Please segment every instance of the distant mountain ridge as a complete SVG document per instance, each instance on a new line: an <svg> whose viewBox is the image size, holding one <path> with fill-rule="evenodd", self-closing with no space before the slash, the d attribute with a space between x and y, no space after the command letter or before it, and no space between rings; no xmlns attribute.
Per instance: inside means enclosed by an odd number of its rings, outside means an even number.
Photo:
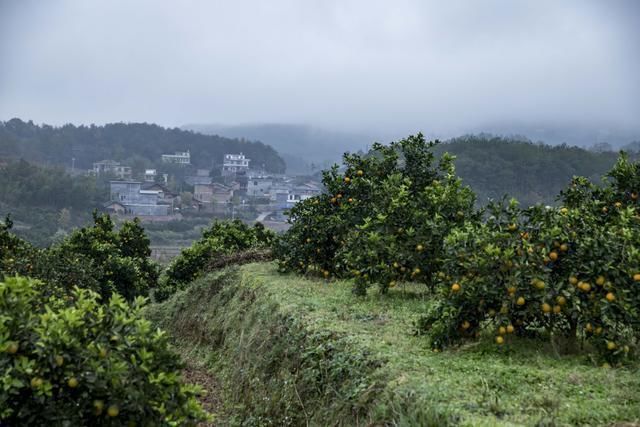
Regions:
<svg viewBox="0 0 640 427"><path fill-rule="evenodd" d="M191 151L191 162L194 167L210 169L221 166L225 154L242 152L253 161L252 165L263 167L267 172L280 173L285 172L285 162L272 147L263 143L201 134L176 128L165 128L154 124L140 123L114 123L101 126L77 126L70 124L59 127L45 125L37 125L30 121L26 122L16 118L0 123L0 157L20 159L42 164L51 164L79 168L90 168L93 162L105 159L112 159L134 167L139 170L146 167L153 167L161 163L161 155L187 150Z"/></svg>

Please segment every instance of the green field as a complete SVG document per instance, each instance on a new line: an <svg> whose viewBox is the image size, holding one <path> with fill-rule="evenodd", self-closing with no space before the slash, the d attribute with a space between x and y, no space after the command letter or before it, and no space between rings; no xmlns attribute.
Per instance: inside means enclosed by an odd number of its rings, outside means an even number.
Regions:
<svg viewBox="0 0 640 427"><path fill-rule="evenodd" d="M367 297L352 296L350 282L310 279L276 273L275 264L250 264L234 270L210 274L163 304L150 307L148 317L173 333L183 357L203 361L223 384L224 408L219 416L223 423L253 425L478 425L633 425L640 422L640 373L637 366L609 369L597 366L585 356L565 355L557 357L547 342L514 338L501 348L493 344L493 337L488 335L460 347L437 353L428 348L425 338L414 335L414 323L426 310L430 300L418 286L402 285L383 296L371 291Z"/></svg>

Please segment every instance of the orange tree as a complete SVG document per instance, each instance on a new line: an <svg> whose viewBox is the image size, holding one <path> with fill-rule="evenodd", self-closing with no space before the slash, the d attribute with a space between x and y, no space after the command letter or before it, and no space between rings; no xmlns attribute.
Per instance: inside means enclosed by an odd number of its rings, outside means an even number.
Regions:
<svg viewBox="0 0 640 427"><path fill-rule="evenodd" d="M114 224L107 215L100 216L94 213L94 226L76 230L59 244L45 249L35 248L27 242L10 233L11 223L9 217L0 227L0 278L4 276L9 277L17 274L40 279L47 283L49 294L68 293L75 285L98 292L106 301L113 292L118 292L128 300L133 300L136 296L148 294L150 289L155 287L158 279L158 269L150 259L149 240L146 236L138 220L125 222L120 230L115 230Z"/></svg>
<svg viewBox="0 0 640 427"><path fill-rule="evenodd" d="M512 332L524 334L545 331L553 338L562 338L570 341L585 340L608 361L617 362L625 358L637 342L640 331L640 219L637 208L637 191L640 175L638 166L622 156L609 175L610 180L602 187L595 186L583 178L576 178L561 196L562 208L533 207L520 212L515 204L493 205L489 210L490 215L485 223L470 223L460 230L454 230L445 240L446 260L440 273L440 297L420 323L421 329L428 331L434 346L438 347L478 334L482 327L488 325L495 330L497 344L505 343Z"/></svg>
<svg viewBox="0 0 640 427"><path fill-rule="evenodd" d="M96 293L84 289L76 288L64 298L48 295L45 284L16 276L0 281L0 425L89 425L104 426L127 425L193 425L208 417L196 401L197 389L183 384L179 377L180 362L177 355L170 351L167 334L152 328L151 323L143 318L140 310L144 301L141 297L129 304L116 294L103 304Z"/></svg>
<svg viewBox="0 0 640 427"><path fill-rule="evenodd" d="M201 275L205 273L205 267L220 257L251 249L261 249L270 247L275 237L274 233L264 227L260 222L251 227L239 220L229 221L221 221L215 220L210 227L203 230L202 238L194 243L191 247L185 249L170 263L161 279L159 287L154 291L154 298L158 301L165 300L178 290L183 288L189 283Z"/></svg>
<svg viewBox="0 0 640 427"><path fill-rule="evenodd" d="M289 213L292 226L276 245L276 254L283 270L320 273L326 277L332 275L343 276L352 274L356 276L355 293L363 294L371 283L378 283L384 291L398 280L416 280L432 283L433 275L441 261L442 240L450 228L475 216L473 209L474 196L470 189L462 186L454 171L452 158L446 155L437 163L432 150L437 142L426 142L423 135L419 134L388 145L376 144L366 156L345 154L342 171L336 166L322 174L327 193L298 203Z"/></svg>
<svg viewBox="0 0 640 427"><path fill-rule="evenodd" d="M115 230L114 224L108 215L100 215L94 213L94 225L76 230L67 238L53 249L61 253L71 254L75 262L86 263L91 275L98 285L98 291L103 298L107 299L112 293L117 292L128 300L132 300L136 297L148 295L150 290L156 287L159 274L158 268L149 258L150 252L149 241L137 218L130 222L125 222L120 230ZM34 275L44 280L49 280L46 276Z"/></svg>

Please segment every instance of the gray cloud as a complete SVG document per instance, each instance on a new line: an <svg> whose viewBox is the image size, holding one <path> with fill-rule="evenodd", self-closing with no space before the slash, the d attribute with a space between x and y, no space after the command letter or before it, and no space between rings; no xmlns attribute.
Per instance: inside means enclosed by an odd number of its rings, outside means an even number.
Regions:
<svg viewBox="0 0 640 427"><path fill-rule="evenodd" d="M635 1L544 0L422 1L337 0L205 1L18 1L0 0L0 120L16 117L57 124L121 121L146 121L175 126L190 122L238 123L247 122L303 122L357 131L368 129L392 133L423 129L442 134L478 129L488 123L533 122L601 123L626 129L640 130L640 42L640 9Z"/></svg>

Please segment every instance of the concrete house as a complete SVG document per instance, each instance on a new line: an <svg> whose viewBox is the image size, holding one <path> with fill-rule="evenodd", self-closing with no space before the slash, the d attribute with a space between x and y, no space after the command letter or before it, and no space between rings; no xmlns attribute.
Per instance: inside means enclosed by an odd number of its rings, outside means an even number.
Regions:
<svg viewBox="0 0 640 427"><path fill-rule="evenodd" d="M227 176L242 173L246 174L249 170L249 165L250 159L246 158L244 154L240 153L241 154L225 154L223 161L222 176Z"/></svg>
<svg viewBox="0 0 640 427"><path fill-rule="evenodd" d="M188 149L186 152L176 152L173 154L162 154L161 158L163 163L170 163L184 165L191 165L190 158L190 153Z"/></svg>
<svg viewBox="0 0 640 427"><path fill-rule="evenodd" d="M142 189L142 183L137 181L110 181L111 202L116 202L119 206L112 203L108 206L104 206L115 212L121 211L124 208L124 214L138 216L164 216L169 215L171 205L163 201L164 197L161 190L146 190Z"/></svg>
<svg viewBox="0 0 640 427"><path fill-rule="evenodd" d="M220 204L229 202L233 198L234 191L232 188L218 183L213 183L209 184L194 184L194 199L203 204Z"/></svg>
<svg viewBox="0 0 640 427"><path fill-rule="evenodd" d="M93 163L93 168L89 172L90 174L98 176L107 174L111 174L121 179L131 179L132 173L131 167L127 166L122 166L120 163L113 160L104 160L97 162Z"/></svg>

